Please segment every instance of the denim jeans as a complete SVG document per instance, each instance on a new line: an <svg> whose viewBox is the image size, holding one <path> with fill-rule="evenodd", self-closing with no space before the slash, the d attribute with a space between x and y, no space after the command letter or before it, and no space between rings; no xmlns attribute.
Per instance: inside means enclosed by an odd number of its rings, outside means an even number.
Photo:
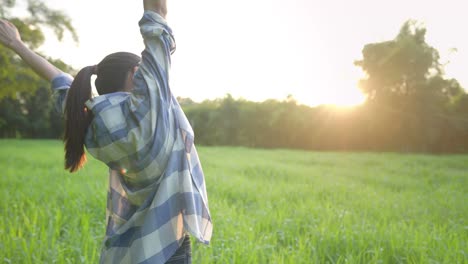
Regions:
<svg viewBox="0 0 468 264"><path fill-rule="evenodd" d="M191 260L192 255L191 248L190 239L189 235L186 235L183 242L179 248L174 254L166 263L167 264L191 264L192 262L192 258Z"/></svg>

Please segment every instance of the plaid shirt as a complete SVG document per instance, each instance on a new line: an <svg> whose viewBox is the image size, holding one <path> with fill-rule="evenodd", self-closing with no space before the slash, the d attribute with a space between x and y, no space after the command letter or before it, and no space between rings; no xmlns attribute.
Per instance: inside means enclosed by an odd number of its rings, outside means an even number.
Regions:
<svg viewBox="0 0 468 264"><path fill-rule="evenodd" d="M176 48L171 30L164 19L154 12L146 11L139 23L146 47L142 54L142 62L134 77L134 89L131 93L120 92L98 96L85 103L87 107L95 114L86 134L85 144L89 153L110 167L110 177L107 207L107 230L101 256L101 263L165 263L178 248L186 232L207 245L211 237L212 227L203 173L194 142L194 133L180 106L169 88L168 79L171 52ZM71 76L61 74L52 81L57 106L63 112L66 95L72 81Z"/></svg>

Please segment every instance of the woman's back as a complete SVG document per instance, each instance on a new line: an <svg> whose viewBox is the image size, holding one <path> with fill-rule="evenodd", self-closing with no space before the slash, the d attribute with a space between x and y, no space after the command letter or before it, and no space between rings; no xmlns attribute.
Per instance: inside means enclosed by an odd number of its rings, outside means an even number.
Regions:
<svg viewBox="0 0 468 264"><path fill-rule="evenodd" d="M110 175L107 214L107 228L105 244L102 255L104 263L117 263L121 260L129 260L129 263L139 263L149 258L153 258L165 261L178 248L187 231L201 242L208 243L211 236L211 222L203 173L194 144L193 130L168 85L168 75L170 64L170 54L175 46L171 31L162 17L152 12L146 12L139 24L147 48L142 52L142 61L133 78L134 87L132 91L105 94L94 98L85 103L92 116L84 141L89 154L110 166Z"/></svg>

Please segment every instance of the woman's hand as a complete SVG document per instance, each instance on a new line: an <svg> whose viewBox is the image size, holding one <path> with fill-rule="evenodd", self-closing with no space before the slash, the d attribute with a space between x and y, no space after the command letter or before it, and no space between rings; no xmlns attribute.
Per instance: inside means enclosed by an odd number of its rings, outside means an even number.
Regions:
<svg viewBox="0 0 468 264"><path fill-rule="evenodd" d="M9 21L0 19L0 43L7 47L11 49L21 57L38 75L47 80L51 81L57 76L62 73L61 71L45 59L34 52L27 47L22 41L19 33L16 27Z"/></svg>
<svg viewBox="0 0 468 264"><path fill-rule="evenodd" d="M16 27L10 22L9 21L0 19L0 43L9 48L14 49L17 44L22 42L21 39L20 35Z"/></svg>
<svg viewBox="0 0 468 264"><path fill-rule="evenodd" d="M144 5L144 9L147 10L153 11L165 18L167 14L167 1L165 0L145 0L143 1Z"/></svg>

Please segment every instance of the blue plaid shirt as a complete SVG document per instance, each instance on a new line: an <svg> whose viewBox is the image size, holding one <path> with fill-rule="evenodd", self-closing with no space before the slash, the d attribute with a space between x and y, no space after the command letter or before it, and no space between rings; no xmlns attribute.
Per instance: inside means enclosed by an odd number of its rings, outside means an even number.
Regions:
<svg viewBox="0 0 468 264"><path fill-rule="evenodd" d="M110 167L110 177L107 207L107 230L101 256L101 263L165 263L178 248L187 232L201 242L208 244L212 233L212 227L203 172L194 143L194 133L180 106L171 91L168 83L171 53L175 48L175 42L171 30L164 19L156 13L146 10L139 24L146 48L142 53L142 62L134 77L134 90L130 92L120 92L98 96L85 103L87 107L95 114L86 134L85 144L89 153ZM67 75L60 75L52 81L57 106L63 112L66 95L73 79Z"/></svg>

